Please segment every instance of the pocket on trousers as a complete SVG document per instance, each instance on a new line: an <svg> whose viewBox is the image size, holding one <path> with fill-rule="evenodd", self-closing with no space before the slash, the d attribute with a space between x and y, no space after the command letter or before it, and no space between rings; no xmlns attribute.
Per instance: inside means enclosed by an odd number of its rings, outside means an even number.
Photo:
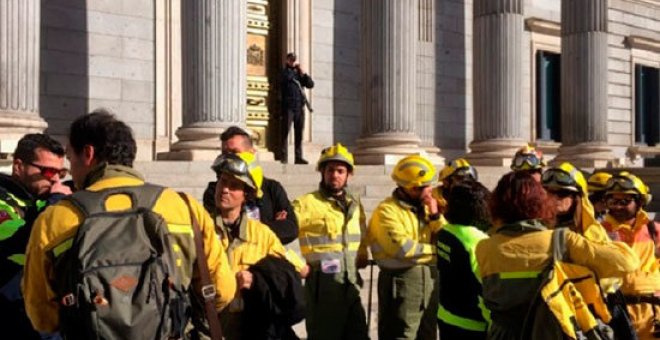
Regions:
<svg viewBox="0 0 660 340"><path fill-rule="evenodd" d="M399 301L404 299L406 295L406 283L404 279L399 277L393 277L392 282L392 298Z"/></svg>

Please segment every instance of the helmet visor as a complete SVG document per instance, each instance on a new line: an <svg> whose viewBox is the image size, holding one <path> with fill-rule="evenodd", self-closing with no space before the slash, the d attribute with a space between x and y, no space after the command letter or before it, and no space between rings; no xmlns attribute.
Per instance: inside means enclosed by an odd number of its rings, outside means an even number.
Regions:
<svg viewBox="0 0 660 340"><path fill-rule="evenodd" d="M624 190L633 190L638 191L638 188L636 187L634 182L628 178L620 176L614 176L608 180L606 187L610 190L615 188L617 186Z"/></svg>
<svg viewBox="0 0 660 340"><path fill-rule="evenodd" d="M247 163L233 154L223 154L217 158L212 167L216 173L227 172L239 176L249 176L249 171Z"/></svg>
<svg viewBox="0 0 660 340"><path fill-rule="evenodd" d="M451 177L455 177L470 178L474 180L477 180L477 176L476 172L473 167L465 167L457 169L454 173L453 173Z"/></svg>

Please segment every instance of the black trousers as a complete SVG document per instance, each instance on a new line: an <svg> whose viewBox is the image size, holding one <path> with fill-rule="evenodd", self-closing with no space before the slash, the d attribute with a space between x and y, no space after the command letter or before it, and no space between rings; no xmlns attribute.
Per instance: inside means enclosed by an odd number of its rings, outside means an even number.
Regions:
<svg viewBox="0 0 660 340"><path fill-rule="evenodd" d="M283 161L288 161L288 135L292 122L294 126L295 160L303 159L302 150L302 136L304 127L305 115L302 107L297 108L287 108L282 111L281 127L280 160Z"/></svg>

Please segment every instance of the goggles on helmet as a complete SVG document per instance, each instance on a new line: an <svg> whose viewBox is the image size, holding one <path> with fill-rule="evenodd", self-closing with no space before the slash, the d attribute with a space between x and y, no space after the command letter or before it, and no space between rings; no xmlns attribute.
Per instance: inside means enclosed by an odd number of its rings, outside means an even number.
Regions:
<svg viewBox="0 0 660 340"><path fill-rule="evenodd" d="M233 154L223 154L217 158L212 167L216 173L227 172L235 175L242 176L249 176L249 171L247 163L235 155Z"/></svg>
<svg viewBox="0 0 660 340"><path fill-rule="evenodd" d="M630 179L622 176L614 176L608 180L606 187L609 189L613 189L616 185L617 186L625 190L634 190L638 192L639 192L639 188L636 187L634 182Z"/></svg>
<svg viewBox="0 0 660 340"><path fill-rule="evenodd" d="M577 187L577 184L574 178L568 173L562 170L553 168L545 171L542 175L542 183L544 186L553 183L559 184L561 186L566 186Z"/></svg>
<svg viewBox="0 0 660 340"><path fill-rule="evenodd" d="M524 168L525 163L531 169L541 167L542 163L541 159L534 154L518 154L514 159L514 168L519 169L520 169Z"/></svg>

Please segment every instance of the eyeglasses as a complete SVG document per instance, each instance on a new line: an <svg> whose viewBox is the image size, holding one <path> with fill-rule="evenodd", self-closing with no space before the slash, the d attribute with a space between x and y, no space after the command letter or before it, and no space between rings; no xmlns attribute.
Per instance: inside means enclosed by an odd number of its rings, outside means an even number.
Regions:
<svg viewBox="0 0 660 340"><path fill-rule="evenodd" d="M54 176L59 175L60 180L61 179L67 176L68 172L68 169L64 168L59 169L57 168L49 167L37 164L30 162L26 162L26 164L33 166L39 169L42 176L48 180L51 180Z"/></svg>
<svg viewBox="0 0 660 340"><path fill-rule="evenodd" d="M517 168L521 168L524 166L525 162L529 167L534 168L538 167L542 165L541 159L534 154L519 154L515 156L514 161L514 167Z"/></svg>
<svg viewBox="0 0 660 340"><path fill-rule="evenodd" d="M545 185L549 184L553 182L563 186L577 186L577 183L569 173L556 169L549 169L543 173L542 178L542 183Z"/></svg>
<svg viewBox="0 0 660 340"><path fill-rule="evenodd" d="M627 206L632 202L635 200L631 198L619 199L613 198L609 198L606 200L606 204L609 206Z"/></svg>

